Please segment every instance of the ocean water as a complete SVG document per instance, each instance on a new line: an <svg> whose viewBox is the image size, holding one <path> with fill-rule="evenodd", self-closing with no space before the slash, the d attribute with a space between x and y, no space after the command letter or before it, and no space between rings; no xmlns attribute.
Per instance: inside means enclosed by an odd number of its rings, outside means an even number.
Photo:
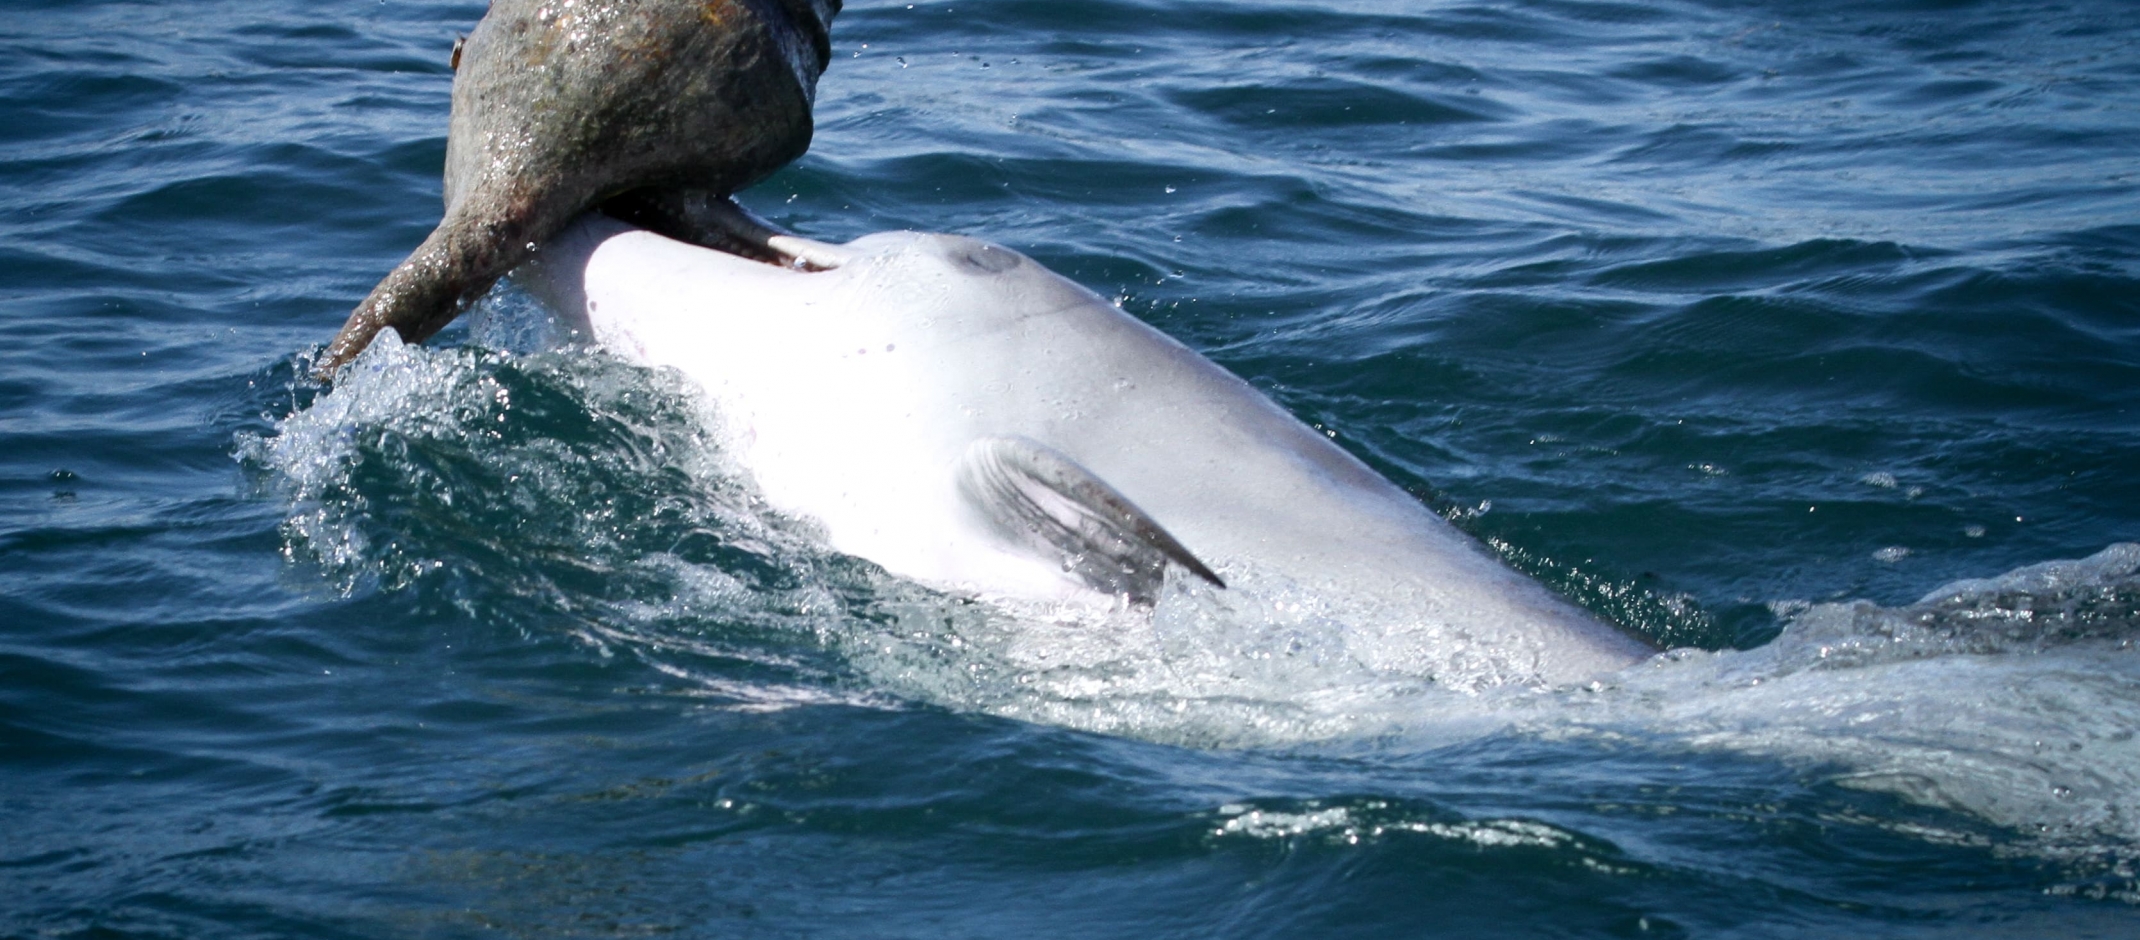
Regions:
<svg viewBox="0 0 2140 940"><path fill-rule="evenodd" d="M0 927L4 937L1474 937L2140 937L2140 236L2140 8L2124 2L1280 2L1276 0L855 2L838 19L811 154L742 196L761 215L824 241L897 227L974 234L1024 251L1230 368L1540 580L1671 652L1582 688L1468 687L1360 665L1376 631L1310 599L1226 612L1164 602L1155 617L1094 624L967 603L830 553L753 502L680 379L551 342L547 313L508 285L428 346L377 349L363 374L328 394L302 377L352 305L436 222L453 40L484 12L481 2L13 0L0 24Z"/></svg>

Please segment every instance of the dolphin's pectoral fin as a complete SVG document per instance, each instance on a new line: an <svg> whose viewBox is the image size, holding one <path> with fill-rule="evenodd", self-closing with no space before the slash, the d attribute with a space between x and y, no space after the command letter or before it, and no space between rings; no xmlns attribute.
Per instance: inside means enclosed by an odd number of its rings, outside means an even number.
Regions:
<svg viewBox="0 0 2140 940"><path fill-rule="evenodd" d="M985 437L969 446L960 465L958 482L961 494L1006 540L1032 550L1060 556L1065 570L1098 591L1127 596L1133 603L1150 604L1157 600L1167 562L1172 561L1219 588L1226 587L1222 579L1140 508L1081 465L1052 448L1023 437Z"/></svg>

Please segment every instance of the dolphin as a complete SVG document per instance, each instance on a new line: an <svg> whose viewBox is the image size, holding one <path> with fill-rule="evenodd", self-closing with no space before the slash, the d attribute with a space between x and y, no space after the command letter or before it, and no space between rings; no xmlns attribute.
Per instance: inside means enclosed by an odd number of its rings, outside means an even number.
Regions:
<svg viewBox="0 0 2140 940"><path fill-rule="evenodd" d="M772 231L730 207L724 226L781 264L699 247L592 213L556 237L515 278L573 329L629 362L679 371L703 388L726 451L777 511L813 522L831 547L925 584L981 596L1045 602L1151 604L1170 585L1226 593L1230 584L1283 584L1333 597L1374 599L1416 621L1421 642L1450 644L1506 681L1567 683L1640 662L1654 650L1506 566L1483 546L1217 364L1011 249L958 235L886 232L832 245Z"/></svg>
<svg viewBox="0 0 2140 940"><path fill-rule="evenodd" d="M388 326L410 343L434 334L565 224L598 203L684 238L705 235L689 224L700 203L740 190L800 156L810 144L815 83L830 59L829 27L841 0L494 0L471 34L453 51L454 80L444 179L445 216L426 240L361 302L315 364L315 376L326 382Z"/></svg>

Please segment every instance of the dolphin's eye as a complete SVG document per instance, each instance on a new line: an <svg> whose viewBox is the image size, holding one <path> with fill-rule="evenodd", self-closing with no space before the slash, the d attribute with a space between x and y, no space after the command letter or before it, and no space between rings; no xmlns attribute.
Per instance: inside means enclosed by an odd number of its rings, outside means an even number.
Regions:
<svg viewBox="0 0 2140 940"><path fill-rule="evenodd" d="M986 273L1000 273L1016 267L1020 261L1019 257L1011 252L989 244L979 244L962 251L955 252L952 257L954 261L969 268Z"/></svg>

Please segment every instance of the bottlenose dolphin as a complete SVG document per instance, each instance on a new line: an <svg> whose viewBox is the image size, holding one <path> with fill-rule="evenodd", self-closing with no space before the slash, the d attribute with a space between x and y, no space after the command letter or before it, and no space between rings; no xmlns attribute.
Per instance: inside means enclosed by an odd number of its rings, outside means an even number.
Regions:
<svg viewBox="0 0 2140 940"><path fill-rule="evenodd" d="M1220 591L1234 579L1262 579L1340 596L1380 598L1423 625L1422 640L1457 645L1505 679L1561 683L1628 666L1653 651L1501 563L1487 549L1223 368L1013 250L960 236L890 231L836 246L754 228L746 218L730 226L787 263L775 264L690 245L592 213L557 237L515 278L600 345L633 362L678 370L704 387L729 453L775 509L816 522L832 548L925 583L990 597L1150 603L1170 568L1186 588Z"/></svg>
<svg viewBox="0 0 2140 940"><path fill-rule="evenodd" d="M679 237L696 237L690 218L702 203L742 189L803 154L811 140L814 85L830 59L829 27L841 0L496 0L454 53L455 73L444 179L445 215L429 237L358 305L314 367L321 381L364 349L380 329L391 327L410 343L436 332L559 229L598 201Z"/></svg>

